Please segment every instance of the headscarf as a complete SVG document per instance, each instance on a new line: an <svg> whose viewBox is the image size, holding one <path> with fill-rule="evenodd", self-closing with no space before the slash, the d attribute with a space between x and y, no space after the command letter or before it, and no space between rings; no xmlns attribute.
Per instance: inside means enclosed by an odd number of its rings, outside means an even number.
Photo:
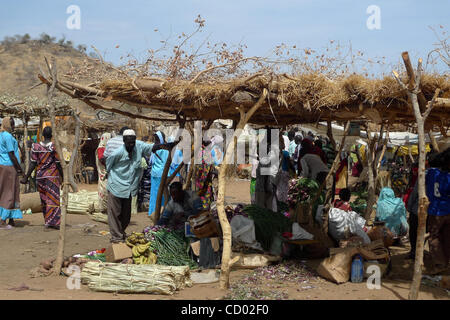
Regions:
<svg viewBox="0 0 450 320"><path fill-rule="evenodd" d="M221 135L216 135L211 138L211 146L214 147L216 145L218 145L222 143L224 139L223 138Z"/></svg>
<svg viewBox="0 0 450 320"><path fill-rule="evenodd" d="M12 129L11 122L11 117L6 117L2 119L2 124L1 131L3 132L7 132L11 133Z"/></svg>
<svg viewBox="0 0 450 320"><path fill-rule="evenodd" d="M385 221L386 226L393 232L397 235L404 235L408 230L408 224L406 220L406 209L404 203L401 198L396 198L393 189L386 187L381 190L377 205L376 217L378 220Z"/></svg>
<svg viewBox="0 0 450 320"><path fill-rule="evenodd" d="M108 141L111 137L111 133L107 132L105 133L103 133L100 140L98 147L99 148L105 148Z"/></svg>

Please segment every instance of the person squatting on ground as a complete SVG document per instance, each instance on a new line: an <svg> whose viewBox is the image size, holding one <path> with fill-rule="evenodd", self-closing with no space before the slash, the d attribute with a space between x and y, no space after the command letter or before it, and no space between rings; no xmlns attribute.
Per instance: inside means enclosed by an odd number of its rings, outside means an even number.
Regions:
<svg viewBox="0 0 450 320"><path fill-rule="evenodd" d="M190 216L197 214L201 211L204 210L202 202L199 196L193 191L187 191L183 190L181 182L175 182L170 185L170 194L171 198L164 210L157 224L170 227L175 229L184 228L184 224Z"/></svg>

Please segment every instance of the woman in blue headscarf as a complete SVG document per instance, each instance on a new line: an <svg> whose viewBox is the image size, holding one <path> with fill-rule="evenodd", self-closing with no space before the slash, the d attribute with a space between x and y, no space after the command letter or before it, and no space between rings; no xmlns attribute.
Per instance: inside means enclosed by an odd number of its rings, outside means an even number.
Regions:
<svg viewBox="0 0 450 320"><path fill-rule="evenodd" d="M151 186L150 193L149 210L148 212L149 216L152 215L155 210L158 191L162 177L165 165L169 155L169 151L161 149L152 154L150 161L151 161ZM165 136L161 131L157 131L154 135L154 140L156 144L159 140L159 143L164 144L165 142ZM161 202L164 203L164 195Z"/></svg>
<svg viewBox="0 0 450 320"><path fill-rule="evenodd" d="M409 226L407 222L406 215L406 209L404 203L401 198L396 198L394 192L391 188L386 187L381 190L379 198L377 203L376 220L385 222L386 227L390 229L396 236L403 236L407 234L409 230Z"/></svg>

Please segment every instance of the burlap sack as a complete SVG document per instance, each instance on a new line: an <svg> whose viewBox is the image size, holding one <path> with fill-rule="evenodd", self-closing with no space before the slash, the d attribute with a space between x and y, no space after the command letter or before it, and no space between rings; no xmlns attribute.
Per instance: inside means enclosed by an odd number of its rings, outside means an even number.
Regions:
<svg viewBox="0 0 450 320"><path fill-rule="evenodd" d="M327 258L322 261L317 270L318 274L324 278L339 284L347 282L350 278L351 268L352 259L354 255L358 253L358 248L350 248Z"/></svg>

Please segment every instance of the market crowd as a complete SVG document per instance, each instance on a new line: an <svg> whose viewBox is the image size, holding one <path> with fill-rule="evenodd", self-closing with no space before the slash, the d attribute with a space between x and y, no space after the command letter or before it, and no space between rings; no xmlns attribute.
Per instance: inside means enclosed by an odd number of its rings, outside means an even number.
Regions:
<svg viewBox="0 0 450 320"><path fill-rule="evenodd" d="M98 178L99 211L107 214L112 242L124 242L127 237L126 230L130 222L132 212L146 210L152 219L157 205L158 191L163 177L165 165L171 151L173 155L168 174L174 178L169 187L169 199L162 198L163 211L159 219L153 224L182 228L189 217L211 209L217 199L217 170L223 160L223 136L217 135L202 144L200 154L202 161L193 171L194 183L187 188L186 177L189 170L188 164L181 170L176 170L182 163L183 155L173 137L168 138L159 130L150 138L137 139L135 131L123 126L116 135L104 132L95 153ZM295 128L281 134L275 142L269 133L265 135L255 152L248 155L251 171L250 194L252 204L276 212L280 206L294 206L299 197L309 197L292 190L296 185L293 180L306 179L324 187L323 192L331 192L333 208L346 212L356 211L363 214L359 204L351 201L352 194L367 188L367 170L365 146L357 144L337 155L335 143L329 139ZM14 130L14 119L3 118L0 136L0 230L14 229L16 219L22 219L20 207L20 183L27 184L31 176L35 177L41 201L45 228L58 229L60 224L60 190L63 174L59 157L52 142L52 128L43 128L41 141L31 144L29 171L23 172L17 141L12 134ZM430 152L427 157L426 190L429 201L427 226L431 256L436 269L446 269L450 256L450 148L439 154ZM402 175L403 186L385 184L379 189L375 220L384 224L397 240L408 235L411 245L410 257L414 259L418 222L417 163L412 163ZM400 167L406 169L405 156L393 160L379 159L383 166L391 169L393 178ZM348 187L349 175L359 179L356 187L351 191ZM338 165L333 175L329 176L330 170L336 160ZM268 152L259 152L259 146L266 144Z"/></svg>

